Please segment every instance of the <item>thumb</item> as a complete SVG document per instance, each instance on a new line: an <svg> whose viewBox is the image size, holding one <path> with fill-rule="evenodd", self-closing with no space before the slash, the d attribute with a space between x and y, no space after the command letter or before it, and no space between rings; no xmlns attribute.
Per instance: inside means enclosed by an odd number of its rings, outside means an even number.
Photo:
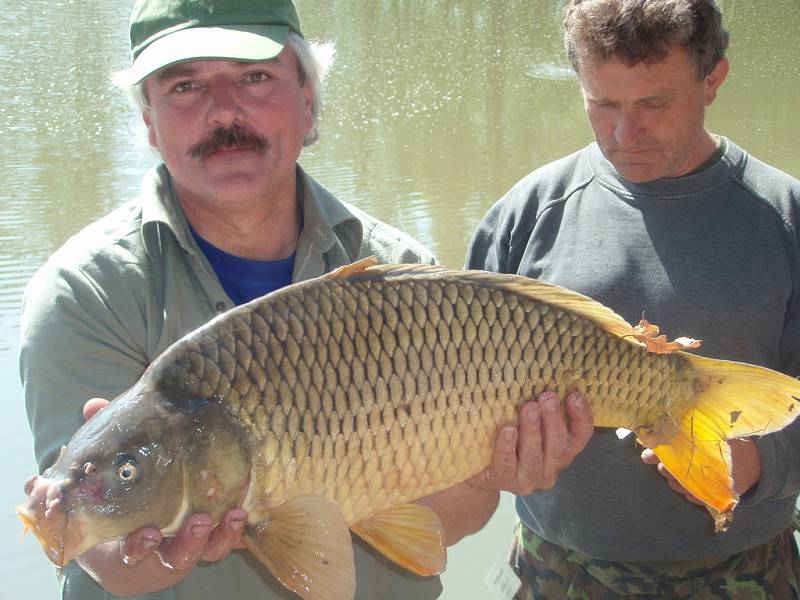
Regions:
<svg viewBox="0 0 800 600"><path fill-rule="evenodd" d="M83 407L83 415L85 420L88 421L93 417L101 410L110 403L108 400L101 398L92 398L85 403Z"/></svg>

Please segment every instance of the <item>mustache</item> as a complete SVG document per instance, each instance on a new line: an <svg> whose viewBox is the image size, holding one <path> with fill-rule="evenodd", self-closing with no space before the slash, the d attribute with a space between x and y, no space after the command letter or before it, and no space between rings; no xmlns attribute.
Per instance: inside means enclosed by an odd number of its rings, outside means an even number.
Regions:
<svg viewBox="0 0 800 600"><path fill-rule="evenodd" d="M227 148L249 148L263 154L267 151L270 145L266 139L259 135L250 131L243 127L237 125L230 127L220 127L216 129L205 139L188 149L188 155L193 158L204 159L215 152Z"/></svg>

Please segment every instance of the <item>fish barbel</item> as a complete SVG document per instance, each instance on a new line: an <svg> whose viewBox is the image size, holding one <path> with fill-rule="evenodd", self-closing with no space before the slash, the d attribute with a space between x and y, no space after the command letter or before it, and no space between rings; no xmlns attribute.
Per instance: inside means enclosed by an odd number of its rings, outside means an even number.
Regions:
<svg viewBox="0 0 800 600"><path fill-rule="evenodd" d="M149 525L173 535L187 515L203 510L218 521L231 506L242 506L250 514L244 538L247 546L285 586L307 599L352 599L356 585L349 531L355 532L383 554L415 573L431 576L444 570L446 553L440 521L430 509L412 501L468 479L490 464L497 428L516 422L519 405L545 390L580 391L591 403L595 426L628 428L650 447L685 488L709 507L720 529L736 506L727 439L769 433L789 424L797 413L800 381L765 368L697 356L681 350L694 344L666 342L649 323L633 327L607 308L580 294L524 277L423 265L377 265L369 258L321 277L287 287L223 314L176 342L150 365L137 384L84 425L70 441L53 467L27 486L28 499L17 512L38 537L51 560L61 565L98 543Z"/></svg>

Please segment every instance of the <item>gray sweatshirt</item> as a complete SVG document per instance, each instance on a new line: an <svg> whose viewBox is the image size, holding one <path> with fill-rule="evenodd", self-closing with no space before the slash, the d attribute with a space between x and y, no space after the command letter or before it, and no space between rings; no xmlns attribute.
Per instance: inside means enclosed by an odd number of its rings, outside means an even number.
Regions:
<svg viewBox="0 0 800 600"><path fill-rule="evenodd" d="M763 365L796 376L800 371L800 182L757 160L726 139L727 149L720 159L704 170L684 177L637 184L620 178L595 144L541 168L524 178L490 209L474 235L467 256L467 268L517 273L562 285L601 301L635 325L643 315L671 338L685 336L704 340L697 354ZM671 490L653 466L642 464L633 436L620 441L611 429L597 428L588 446L560 476L554 488L517 499L517 512L524 523L545 539L595 558L616 561L670 561L722 557L768 541L789 525L800 485L800 420L783 431L757 439L764 470L759 484L742 498L728 531L715 534L709 513Z"/></svg>

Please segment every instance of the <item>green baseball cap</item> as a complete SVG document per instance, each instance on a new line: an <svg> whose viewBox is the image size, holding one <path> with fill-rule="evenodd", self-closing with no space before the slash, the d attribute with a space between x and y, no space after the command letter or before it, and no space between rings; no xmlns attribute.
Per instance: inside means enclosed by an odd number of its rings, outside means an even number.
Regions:
<svg viewBox="0 0 800 600"><path fill-rule="evenodd" d="M133 60L129 74L132 81L137 83L160 69L185 61L215 59L249 61L269 60L280 53L291 30L302 36L299 19L292 0L137 0L131 16L130 33Z"/></svg>

